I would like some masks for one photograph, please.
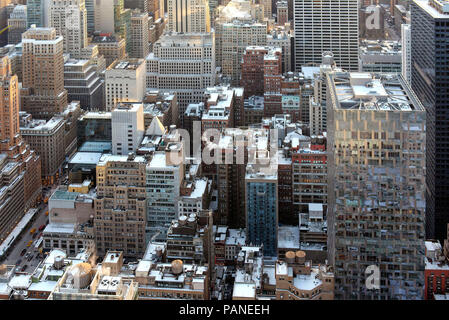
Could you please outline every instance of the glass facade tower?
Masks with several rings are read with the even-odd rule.
[[[335,296],[340,299],[422,299],[424,283],[424,250],[425,228],[426,118],[425,110],[405,80],[398,74],[383,74],[332,72],[327,75],[328,134],[328,257],[334,268],[336,285]]]

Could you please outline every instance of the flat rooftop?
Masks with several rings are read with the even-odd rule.
[[[60,117],[54,117],[47,121],[43,120],[32,120],[25,125],[20,127],[21,130],[34,131],[51,131],[58,127],[62,126],[65,123],[64,118]]]
[[[422,104],[416,97],[409,86],[399,74],[346,72],[333,72],[328,74],[332,84],[330,88],[331,95],[335,96],[337,103],[333,108],[340,109],[353,109],[368,110],[391,111],[424,111]]]
[[[69,164],[88,164],[95,165],[99,162],[102,155],[102,153],[100,152],[78,152],[70,159]]]
[[[136,156],[131,159],[126,155],[117,155],[107,154],[103,154],[100,159],[98,163],[98,165],[104,165],[109,162],[128,162],[145,163],[147,162],[144,156]]]
[[[62,190],[56,190],[52,195],[50,199],[53,200],[62,200],[75,201],[77,197],[80,194],[77,192],[70,192]]]
[[[278,229],[278,248],[289,249],[299,249],[300,247],[300,231],[298,227],[294,226],[280,226]]]
[[[115,62],[110,66],[106,69],[109,70],[113,69],[116,70],[135,70],[144,63],[145,60],[141,59],[130,59],[126,60],[120,60]]]
[[[413,2],[418,6],[420,7],[430,15],[434,18],[443,19],[449,19],[449,1],[445,0],[414,0]]]

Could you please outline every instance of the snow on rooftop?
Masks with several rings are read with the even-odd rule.
[[[54,264],[55,258],[59,257],[66,258],[67,256],[64,250],[54,249],[50,251],[50,252],[47,256],[44,261],[45,264],[49,264],[53,265]]]
[[[300,290],[311,291],[309,290],[314,290],[314,289],[322,284],[322,281],[318,278],[317,277],[318,273],[316,270],[312,270],[310,274],[308,275],[297,274],[293,281],[294,286]]]
[[[32,282],[31,277],[31,275],[14,275],[9,282],[9,286],[14,289],[28,289]]]
[[[150,163],[149,166],[151,168],[165,168],[166,166],[166,154],[165,152],[161,152],[159,153],[154,153]]]
[[[96,152],[78,152],[70,159],[69,163],[72,164],[90,164],[95,165],[99,162],[102,155],[102,153]]]
[[[56,233],[73,234],[75,230],[75,224],[67,223],[49,223],[45,228],[43,232],[44,232],[44,234],[52,233]]]
[[[28,289],[30,291],[31,291],[52,292],[55,288],[58,282],[56,281],[51,281],[45,280],[47,281],[40,281],[36,283],[32,283]]]
[[[299,227],[295,226],[280,226],[278,229],[278,248],[291,249],[299,249],[300,247],[300,232]]]
[[[233,297],[246,298],[256,298],[256,285],[253,283],[234,283]]]
[[[288,275],[288,266],[286,262],[280,261],[276,263],[275,268],[276,274],[281,275]]]

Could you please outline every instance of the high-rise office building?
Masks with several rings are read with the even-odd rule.
[[[264,19],[271,19],[272,17],[272,0],[259,0],[259,3],[262,5],[264,13]]]
[[[125,59],[126,55],[126,44],[125,40],[120,38],[119,36],[107,35],[99,35],[93,37],[91,43],[98,47],[98,53],[104,57],[105,61],[105,67],[110,66],[114,61],[118,60]]]
[[[402,24],[401,27],[402,52],[402,74],[403,76],[409,83],[411,86],[411,29],[410,24]]]
[[[19,111],[20,107],[19,90],[19,84],[17,76],[11,73],[11,67],[9,57],[2,57],[0,60],[0,94],[2,98],[0,102],[0,149],[0,187],[3,191],[0,195],[0,240],[4,240],[24,215],[24,210],[28,210],[41,194],[41,161],[39,156],[25,143],[20,134],[19,121]]]
[[[131,51],[127,54],[132,58],[146,58],[149,53],[149,18],[148,13],[144,12],[137,11],[133,11],[131,17]]]
[[[397,41],[381,40],[361,40],[359,50],[359,72],[371,72],[396,73],[402,71],[402,57],[401,42]]]
[[[327,131],[327,122],[326,91],[326,75],[327,73],[337,69],[335,63],[333,54],[329,52],[324,52],[321,65],[317,68],[317,72],[313,74],[313,88],[314,92],[313,96],[309,100],[309,115],[310,133],[313,135],[320,135]]]
[[[242,63],[241,67],[242,73],[240,81],[240,85],[245,89],[244,92],[245,96],[248,97],[256,95],[261,96],[264,92],[264,59],[270,50],[270,48],[265,46],[248,46],[245,50],[242,57]]]
[[[146,88],[149,90],[159,90],[163,92],[176,91],[179,105],[179,112],[181,125],[183,125],[184,118],[184,114],[188,104],[203,102],[204,90],[215,85],[216,78],[215,57],[215,40],[214,33],[207,34],[193,33],[191,34],[165,34],[154,44],[152,53],[150,53],[147,59],[147,65]]]
[[[95,208],[94,227],[95,239],[97,251],[100,255],[104,255],[108,250],[121,250],[125,256],[136,257],[141,257],[145,251],[146,201],[146,172],[147,160],[143,157],[131,154],[122,156],[118,155],[106,155],[102,156],[96,168],[97,184],[97,197],[94,201]]]
[[[104,81],[99,76],[95,65],[89,60],[83,60],[68,59],[64,65],[64,86],[68,93],[68,101],[79,101],[82,109],[87,110],[95,109],[96,110],[102,110],[104,107]]]
[[[142,140],[144,133],[144,124],[143,103],[121,103],[111,112],[112,120],[112,150],[113,154],[124,155],[128,155],[129,153],[136,152],[136,150]]]
[[[294,12],[295,70],[300,71],[301,66],[311,62],[320,63],[323,52],[330,51],[334,53],[337,66],[350,71],[358,71],[358,47],[359,35],[358,0],[325,0],[321,1],[301,0],[296,0],[294,3]]]
[[[328,132],[328,257],[334,268],[336,283],[336,297],[342,299],[422,299],[424,282],[424,256],[426,193],[425,179],[426,175],[426,114],[424,108],[407,83],[399,74],[385,74],[332,72],[327,75]],[[372,280],[367,276],[374,273]]]
[[[126,44],[126,51],[131,52],[131,9],[125,9],[124,4],[124,0],[95,0],[94,12],[95,30],[104,33],[119,34],[121,38],[125,40]]]
[[[264,117],[271,117],[277,114],[282,114],[282,96],[281,92],[282,70],[282,52],[281,48],[272,48],[264,58]]]
[[[51,177],[58,173],[61,166],[65,159],[65,144],[63,143],[65,135],[65,126],[66,124],[62,116],[56,116],[47,121],[45,120],[30,119],[29,113],[21,114],[20,132],[24,139],[39,155],[41,159],[41,173],[42,177],[51,179]]]
[[[144,59],[128,59],[124,60],[118,60],[110,65],[105,72],[105,94],[106,110],[109,111],[113,109],[119,102],[142,102],[145,94],[145,73],[146,69],[145,64],[146,64]]]
[[[63,36],[64,48],[64,52],[67,53],[76,54],[88,44],[87,39],[87,16],[85,4],[85,0],[55,0],[50,3],[50,26],[56,29],[57,36]]]
[[[242,58],[247,46],[265,46],[267,43],[267,23],[263,22],[263,9],[261,5],[252,3],[248,1],[231,1],[225,6],[218,7],[218,16],[215,21],[216,49],[216,63],[217,67],[221,67],[223,76],[230,81],[231,85],[238,86],[240,81]]]
[[[57,36],[55,28],[29,28],[22,36],[22,55],[23,75],[21,99],[22,99],[22,109],[32,114],[33,118],[42,119],[50,119],[55,113],[59,113],[63,111],[67,104],[67,92],[64,88],[64,69],[63,46],[63,36]]]
[[[278,47],[282,49],[282,73],[286,73],[292,71],[292,34],[288,32],[282,30],[280,31],[276,30],[272,30],[267,36],[267,41],[266,45],[272,47]]]
[[[278,179],[276,166],[264,168],[262,170],[253,164],[248,164],[245,180],[246,210],[246,221],[247,243],[259,246],[263,244],[264,255],[273,257],[277,255],[278,225]]]
[[[449,61],[449,56],[444,44],[449,38],[449,2],[441,0],[416,0],[411,3],[411,80],[413,89],[425,108],[427,113],[426,151],[427,155],[427,174],[426,178],[427,186],[426,230],[428,239],[439,239],[441,242],[446,234],[445,226],[449,221],[449,169],[446,164],[449,159],[449,145],[445,142],[449,137],[449,115],[446,111],[449,103],[449,97],[446,92],[449,84],[449,74],[444,67]]]
[[[147,191],[146,197],[147,201],[147,223],[146,236],[147,242],[153,238],[157,240],[166,240],[167,232],[171,224],[171,221],[179,218],[178,213],[178,209],[180,193],[180,188],[184,178],[185,166],[184,162],[178,163],[172,159],[182,159],[184,152],[182,143],[178,142],[169,142],[164,151],[155,152],[147,167],[147,173],[146,177]]]
[[[139,9],[143,12],[149,12],[149,0],[124,0],[124,6],[125,8],[134,9]]]
[[[0,34],[0,46],[3,46],[7,44],[7,34],[6,30],[2,30],[7,27],[7,22],[9,13],[11,6],[11,0],[4,0],[0,1],[0,30],[4,31]]]
[[[237,86],[239,83],[241,72],[241,61],[245,51],[248,46],[265,46],[267,42],[267,25],[251,19],[236,19],[230,22],[216,22],[216,27],[217,43],[221,42],[217,48],[217,65],[221,65],[222,69],[223,75],[229,78],[231,85]]]
[[[210,32],[210,13],[208,0],[167,0],[168,23],[167,21],[166,31],[169,31],[185,33],[203,33]]]
[[[90,34],[94,32],[95,30],[95,0],[85,0],[86,13],[87,27],[87,32]]]
[[[22,5],[16,5],[11,13],[8,18],[8,44],[16,44],[21,43],[22,33],[26,31],[27,27],[27,11],[26,6]]]
[[[277,20],[277,24],[282,26],[289,21],[288,20],[288,2],[286,1],[277,1],[276,4]]]
[[[27,0],[27,28],[31,28],[33,24],[37,26],[39,28],[48,27],[47,23],[46,25],[47,19],[47,12],[49,0]]]

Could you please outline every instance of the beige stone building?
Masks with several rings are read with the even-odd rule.
[[[57,36],[55,28],[29,28],[22,36],[22,58],[23,76],[21,97],[22,101],[22,110],[30,113],[34,117],[40,119],[49,119],[54,115],[63,111],[67,104],[67,92],[64,86],[64,69],[63,46],[63,36]]]
[[[22,113],[20,132],[25,140],[37,153],[41,157],[42,163],[42,177],[48,177],[55,176],[65,159],[65,146],[64,142],[65,126],[64,118],[60,116],[56,116],[47,121],[45,120],[32,120],[30,114]]]
[[[71,192],[61,185],[49,199],[49,223],[43,231],[43,250],[50,250],[57,248],[64,250],[71,255],[78,254],[81,250],[86,249],[92,250],[94,247],[94,232],[93,228],[94,204],[95,193],[82,194],[78,192]]]
[[[131,19],[131,50],[128,55],[132,58],[146,58],[150,51],[149,48],[149,17],[147,12],[143,13],[138,10],[132,12]]]
[[[97,250],[99,255],[104,255],[107,250],[119,250],[123,251],[125,256],[141,257],[145,250],[146,203],[146,168],[147,162],[144,157],[131,155],[125,156],[104,155],[100,160],[97,166],[96,172],[97,182],[97,197],[95,200],[95,212],[94,225]]]
[[[64,48],[64,52],[72,54],[79,53],[81,49],[87,46],[87,13],[85,4],[85,0],[52,0],[49,5],[49,22],[50,26],[56,29],[58,35],[63,36]]]
[[[112,36],[103,36],[94,36],[91,43],[98,46],[99,55],[102,55],[106,61],[106,67],[112,64],[115,60],[122,59],[126,58],[126,44],[125,39],[121,39],[120,37]]]
[[[107,69],[105,73],[105,96],[106,110],[110,111],[121,102],[142,102],[145,95],[146,87],[145,88],[146,65],[146,60],[142,59],[126,59],[122,60],[118,60],[112,63]]]
[[[48,300],[136,300],[138,292],[138,283],[122,274],[120,272],[123,265],[123,257],[121,252],[109,251],[101,264],[95,265],[86,262],[74,263],[65,269],[64,275],[58,281]]]
[[[19,122],[19,111],[20,107],[19,92],[19,84],[17,76],[12,73],[11,68],[11,63],[9,57],[4,57],[0,59],[0,96],[4,98],[0,100],[0,156],[3,158],[2,163],[7,160],[13,162],[7,166],[7,173],[11,170],[12,163],[19,164],[19,174],[24,174],[22,194],[22,202],[26,211],[41,195],[41,160],[34,150],[30,149],[29,145],[25,143],[20,133]],[[14,220],[9,227],[13,227],[22,217],[23,211],[16,208]],[[14,182],[9,178],[4,178],[3,184],[9,185]],[[6,200],[3,198],[0,202],[1,208]],[[8,197],[8,193],[5,193],[4,197]],[[2,213],[0,217],[5,217]],[[9,172],[6,176],[10,176]],[[2,234],[6,237],[6,233]]]
[[[165,300],[169,299],[186,300],[209,300],[210,295],[209,288],[208,267],[194,264],[185,264],[180,260],[175,260],[171,263],[154,263],[150,261],[141,260],[138,265],[135,274],[135,279],[139,284],[138,292],[139,300]]]

